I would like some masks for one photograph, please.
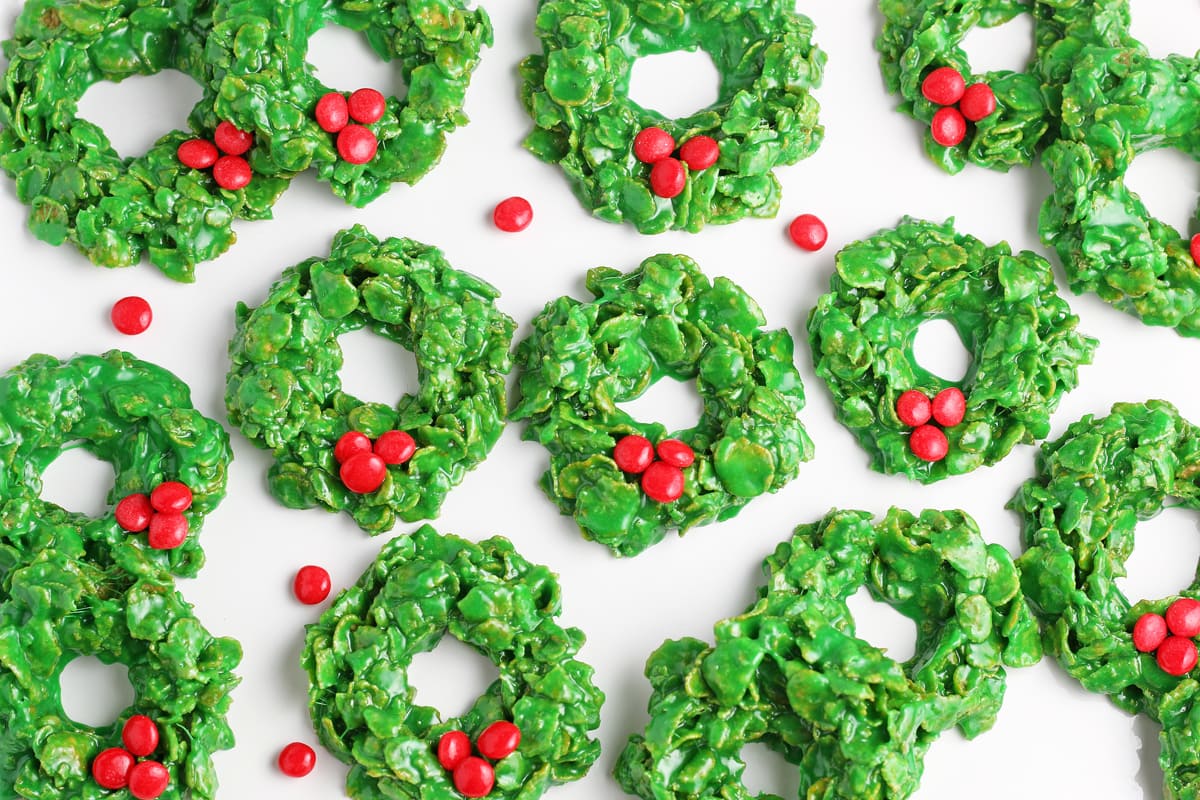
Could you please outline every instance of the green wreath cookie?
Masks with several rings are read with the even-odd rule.
[[[289,175],[313,167],[339,197],[360,207],[384,193],[394,181],[414,184],[437,164],[445,148],[445,136],[468,121],[463,109],[467,86],[484,46],[492,42],[491,23],[483,9],[467,10],[464,0],[385,0],[366,4],[349,0],[230,0],[215,5],[213,30],[205,52],[217,75],[216,112],[244,130],[253,131],[264,152],[264,170],[271,174]],[[329,23],[360,32],[383,61],[394,63],[408,90],[404,99],[388,98],[381,117],[367,125],[377,144],[377,152],[365,163],[352,163],[339,157],[338,136],[323,130],[316,120],[317,101],[333,90],[322,83],[306,59],[309,37]]]
[[[939,734],[956,726],[969,739],[990,728],[1002,703],[1006,666],[1028,666],[1041,658],[1037,624],[1024,600],[1012,559],[1001,546],[985,542],[972,519],[962,512],[923,511],[919,517],[894,508],[877,524],[866,511],[833,511],[816,524],[802,526],[763,563],[767,578],[756,603],[741,615],[715,624],[715,647],[692,638],[667,642],[649,658],[645,672],[651,682],[650,721],[642,735],[632,735],[614,771],[625,791],[648,800],[751,796],[742,782],[742,746],[760,741],[800,768],[800,797],[855,800],[909,797],[921,777],[923,756]],[[915,656],[901,664],[857,636],[847,600],[864,585],[874,597],[917,623]]]
[[[231,367],[227,377],[226,404],[231,422],[258,446],[270,449],[276,458],[268,474],[268,489],[286,507],[346,510],[364,530],[374,534],[391,529],[396,519],[411,521],[435,517],[448,491],[486,457],[503,430],[507,410],[504,377],[510,368],[509,348],[516,323],[494,306],[498,291],[478,278],[451,268],[439,250],[404,238],[378,240],[360,225],[337,233],[328,258],[311,258],[285,271],[259,307],[237,306],[237,328],[229,347]],[[343,362],[338,336],[365,327],[414,353],[420,384],[416,395],[406,395],[395,404],[365,403],[342,391],[338,374]],[[333,446],[346,432],[355,431],[374,438],[394,428],[410,433],[417,448],[405,465],[389,467],[378,488],[365,493],[352,492],[341,482]]]
[[[778,210],[780,185],[772,169],[795,163],[816,151],[824,132],[817,122],[818,106],[811,93],[820,83],[826,55],[812,43],[813,23],[782,0],[740,0],[734,4],[702,0],[670,0],[650,5],[616,0],[541,0],[535,25],[544,53],[527,57],[521,65],[523,103],[536,125],[524,145],[542,160],[561,165],[579,199],[599,218],[614,222],[629,221],[645,234],[675,229],[698,231],[707,223],[729,223],[748,216],[773,217]],[[672,120],[634,103],[628,96],[631,67],[639,57],[698,48],[711,56],[722,77],[717,103],[686,117]],[[649,181],[651,166],[638,160],[633,151],[633,139],[642,129],[660,126],[680,144],[703,135],[716,140],[721,152],[715,165],[688,175],[682,192],[670,200],[654,194]]]
[[[1196,745],[1200,737],[1200,682],[1194,670],[1181,678],[1170,675],[1157,665],[1155,655],[1136,650],[1132,632],[1136,621],[1145,613],[1162,614],[1177,597],[1200,598],[1200,580],[1173,597],[1131,603],[1117,583],[1134,548],[1136,522],[1154,517],[1167,505],[1200,511],[1200,430],[1164,401],[1115,404],[1109,416],[1097,419],[1090,414],[1070,426],[1062,437],[1041,447],[1037,476],[1024,484],[1008,506],[1022,515],[1025,552],[1019,559],[1024,590],[1046,625],[1045,642],[1062,666],[1088,690],[1105,694],[1124,711],[1145,713],[1162,724],[1160,762],[1165,773],[1165,795],[1174,799],[1200,797],[1200,752]]]
[[[220,256],[236,239],[232,226],[235,219],[269,219],[271,206],[288,183],[287,176],[258,176],[242,190],[220,190],[209,173],[186,168],[175,154],[180,144],[198,134],[181,131],[166,132],[143,157],[123,158],[113,148],[103,130],[78,116],[78,103],[91,85],[174,69],[193,77],[205,90],[205,96],[189,115],[190,130],[210,135],[217,125],[208,88],[211,76],[202,51],[211,25],[209,4],[188,0],[169,2],[165,0],[27,0],[17,21],[13,39],[4,43],[4,51],[10,60],[0,95],[0,167],[15,180],[17,197],[30,207],[29,227],[38,238],[56,245],[70,240],[95,264],[108,267],[134,266],[144,256],[174,280],[192,281],[196,263]]]
[[[1044,438],[1049,433],[1049,418],[1064,393],[1076,386],[1078,366],[1089,363],[1096,341],[1076,331],[1077,320],[1055,287],[1048,261],[1027,250],[1014,256],[1006,242],[989,247],[973,237],[956,233],[950,221],[942,225],[904,217],[899,226],[839,251],[829,293],[821,297],[807,319],[816,373],[827,383],[839,417],[871,455],[871,469],[887,473],[899,473],[927,483],[996,463],[1016,445]],[[949,388],[958,388],[965,396],[965,416],[944,428],[942,460],[920,456],[917,433],[927,426],[912,420],[902,422],[897,401],[910,389],[932,397]],[[973,360],[962,381],[948,381],[925,370],[913,359],[912,344],[919,325],[934,318],[952,322]]]
[[[756,303],[738,286],[724,276],[711,281],[685,256],[657,255],[628,274],[604,267],[588,271],[586,286],[596,299],[588,303],[564,296],[549,304],[533,322],[533,334],[517,346],[520,398],[511,418],[530,421],[523,437],[541,442],[550,452],[550,466],[541,484],[563,513],[572,515],[586,538],[602,543],[618,555],[635,555],[664,538],[669,527],[685,532],[693,526],[730,518],[755,497],[782,488],[813,455],[813,445],[798,417],[805,401],[801,379],[793,363],[793,341],[785,329],[764,331],[765,318]],[[668,437],[664,425],[634,420],[617,404],[634,399],[663,377],[694,382],[705,406],[696,426]],[[639,475],[624,471],[614,450],[622,439],[635,435],[657,445],[662,461],[675,461],[661,444],[665,439],[690,451],[677,478],[678,499],[662,503],[642,491],[653,469]]]
[[[599,755],[600,743],[587,735],[599,726],[599,709],[605,698],[592,682],[593,668],[573,658],[585,641],[581,631],[556,624],[561,605],[557,580],[547,568],[530,564],[501,536],[476,544],[423,526],[411,535],[391,540],[356,585],[342,592],[317,623],[309,626],[302,662],[310,677],[309,705],[319,739],[337,758],[351,765],[346,787],[350,797],[365,800],[460,798],[450,773],[439,763],[439,739],[456,730],[475,738],[494,721],[509,721],[520,729],[519,748],[495,763],[493,798],[533,800],[551,786],[582,778]],[[494,662],[501,675],[462,717],[444,719],[436,709],[414,703],[415,689],[407,683],[407,671],[414,655],[432,650],[447,632]]]
[[[170,778],[163,799],[215,798],[217,785],[211,754],[233,747],[233,735],[225,719],[241,651],[236,640],[212,637],[194,616],[189,605],[166,578],[134,577],[119,567],[106,568],[50,550],[42,550],[27,563],[6,572],[4,600],[0,602],[0,719],[0,784],[8,789],[7,797],[43,800],[96,800],[116,796],[92,779],[93,763],[105,749],[122,747],[122,726],[132,714],[147,715],[156,725],[161,739],[148,758],[163,764]],[[95,728],[75,722],[64,714],[60,697],[60,675],[68,663],[81,656],[94,656],[105,662],[127,665],[136,700],[111,725]]]

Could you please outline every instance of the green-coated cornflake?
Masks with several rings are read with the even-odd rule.
[[[1194,672],[1175,678],[1158,667],[1153,654],[1136,651],[1131,632],[1140,615],[1163,612],[1178,597],[1200,598],[1200,578],[1175,596],[1131,603],[1118,585],[1134,547],[1136,522],[1154,517],[1166,506],[1200,510],[1200,430],[1164,400],[1114,405],[1109,416],[1098,419],[1089,414],[1070,426],[1062,437],[1041,447],[1037,476],[1024,484],[1008,506],[1023,516],[1024,554],[1018,559],[1024,591],[1046,624],[1045,647],[1086,689],[1105,694],[1124,711],[1145,713],[1162,724],[1160,762],[1164,772],[1164,794],[1174,800],[1200,799],[1200,753],[1196,718],[1200,711],[1200,682]]]
[[[384,193],[393,182],[415,183],[437,165],[446,146],[446,135],[468,122],[463,107],[468,84],[479,61],[481,49],[492,42],[492,26],[484,9],[468,9],[465,0],[225,0],[214,5],[212,31],[204,53],[215,75],[217,115],[256,135],[257,170],[266,174],[287,176],[312,167],[337,195],[359,208]],[[317,101],[333,89],[320,82],[307,58],[309,37],[328,23],[360,32],[380,59],[393,64],[408,91],[404,98],[388,97],[383,118],[367,126],[378,140],[378,152],[367,164],[356,165],[339,158],[335,135],[322,130],[314,116]]]
[[[533,333],[517,346],[520,398],[511,418],[530,421],[523,437],[542,443],[550,452],[550,468],[542,477],[542,486],[564,514],[572,515],[586,538],[602,543],[618,555],[635,555],[664,538],[669,527],[684,532],[696,525],[730,518],[757,495],[776,491],[797,475],[800,463],[813,457],[813,445],[798,417],[805,403],[802,382],[793,362],[793,341],[785,329],[764,331],[765,318],[753,299],[726,277],[711,281],[685,256],[656,255],[628,274],[604,267],[589,270],[586,285],[596,299],[587,303],[563,296],[549,304],[533,322]],[[692,447],[696,461],[686,469],[683,496],[671,503],[654,502],[641,489],[637,476],[623,473],[612,457],[616,440],[637,433],[656,444],[669,436],[664,425],[636,421],[617,405],[636,398],[661,378],[693,381],[704,402],[701,418],[693,428],[669,434]]]
[[[448,491],[487,456],[503,430],[507,408],[504,379],[511,366],[509,348],[516,323],[494,306],[499,292],[479,278],[451,268],[439,250],[405,238],[379,240],[359,225],[336,234],[328,258],[312,258],[285,270],[261,305],[253,309],[238,303],[236,332],[229,346],[231,367],[227,377],[226,404],[230,419],[254,444],[271,450],[276,458],[267,476],[270,492],[290,508],[323,507],[331,511],[346,510],[364,530],[374,534],[391,529],[397,518],[410,522],[436,516]],[[364,402],[342,391],[339,373],[343,360],[338,336],[365,327],[413,352],[418,371],[419,390],[392,405]],[[351,429],[374,438],[391,429],[408,431],[418,449],[406,464],[390,467],[382,485],[374,492],[359,495],[344,487],[333,452],[336,441]]]
[[[1014,255],[1006,242],[989,247],[974,237],[956,233],[950,220],[942,225],[904,217],[899,226],[839,251],[829,293],[821,297],[809,317],[808,328],[816,371],[831,391],[839,420],[851,430],[871,456],[871,468],[880,472],[905,474],[925,484],[998,462],[1018,443],[1031,443],[1049,434],[1049,418],[1063,395],[1076,386],[1078,366],[1089,363],[1097,342],[1075,330],[1078,320],[1057,292],[1049,262],[1028,250]],[[959,425],[944,429],[949,442],[949,454],[937,463],[922,460],[909,449],[910,428],[897,417],[896,400],[904,392],[913,388],[933,397],[947,387],[958,387],[966,396],[966,416]],[[973,360],[962,381],[950,381],[930,373],[915,361],[912,346],[919,325],[934,318],[952,322]]]
[[[501,536],[476,544],[423,526],[411,535],[392,539],[355,585],[342,592],[316,624],[309,625],[302,662],[310,677],[309,704],[315,730],[325,747],[351,767],[347,780],[347,795],[360,800],[461,800],[450,773],[437,761],[437,742],[446,731],[462,730],[473,740],[498,719],[513,722],[522,733],[518,750],[494,764],[496,783],[489,797],[501,800],[537,800],[550,786],[581,779],[599,756],[600,744],[588,734],[598,728],[604,695],[592,682],[593,669],[574,657],[586,639],[581,631],[554,622],[562,607],[556,576],[546,567],[530,564]],[[501,674],[461,717],[444,719],[437,709],[417,704],[407,672],[414,655],[432,650],[447,632],[493,662]]]
[[[812,91],[820,84],[826,56],[812,42],[813,24],[784,0],[664,0],[646,3],[629,0],[541,0],[535,24],[544,52],[521,62],[522,100],[536,127],[524,143],[538,158],[561,166],[581,202],[597,217],[612,222],[629,221],[645,234],[677,229],[696,232],[709,223],[729,223],[748,216],[773,217],[777,212],[781,187],[772,169],[804,159],[816,151],[823,135]],[[630,71],[636,58],[697,48],[711,56],[721,76],[717,102],[686,117],[672,120],[629,99]],[[712,167],[688,174],[683,192],[671,200],[656,196],[649,184],[650,165],[638,161],[631,149],[637,132],[651,126],[663,127],[680,144],[702,134],[718,141],[721,159]]]
[[[211,26],[211,3],[198,0],[28,0],[15,24],[14,38],[3,43],[9,63],[0,92],[0,167],[15,180],[17,198],[30,207],[29,227],[37,237],[54,245],[72,241],[93,263],[110,268],[137,264],[144,254],[172,280],[194,281],[194,265],[222,254],[236,239],[232,226],[235,219],[265,219],[291,176],[257,174],[248,186],[235,192],[218,188],[209,171],[192,170],[179,162],[175,151],[185,139],[211,135],[218,121],[213,112],[212,71],[204,57],[204,44]],[[134,75],[152,75],[167,69],[177,69],[198,81],[205,93],[188,118],[190,131],[166,132],[143,157],[122,158],[100,128],[78,116],[78,103],[88,88],[101,80],[117,82]]]
[[[643,734],[632,736],[614,771],[625,791],[648,800],[752,797],[742,782],[742,748],[748,742],[762,742],[800,769],[800,797],[827,800],[900,800],[916,790],[925,753],[939,734],[956,726],[969,739],[992,727],[1005,690],[1005,667],[1029,666],[1042,657],[1037,625],[1023,596],[1014,562],[1002,547],[985,542],[972,519],[961,511],[923,511],[919,517],[895,508],[878,524],[867,511],[832,511],[817,524],[803,525],[763,563],[767,578],[757,601],[744,614],[716,623],[713,647],[693,638],[666,642],[648,660],[645,672],[651,683],[650,721]],[[857,636],[847,600],[861,587],[917,624],[914,657],[901,664]]]

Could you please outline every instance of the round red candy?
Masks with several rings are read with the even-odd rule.
[[[1132,637],[1135,648],[1141,652],[1153,652],[1166,639],[1168,632],[1167,623],[1163,616],[1152,613],[1148,613],[1141,616],[1134,625]]]
[[[156,761],[143,761],[134,765],[128,773],[128,788],[131,795],[138,800],[154,800],[165,792],[170,782],[170,773],[164,765]]]
[[[493,213],[493,223],[501,231],[512,233],[522,231],[530,225],[533,217],[533,208],[527,199],[517,196],[513,196],[503,200],[495,206]]]
[[[1200,602],[1191,598],[1180,598],[1172,603],[1165,612],[1165,621],[1170,632],[1177,636],[1194,637],[1200,634]]]
[[[683,191],[686,181],[686,175],[682,162],[676,159],[668,157],[655,162],[651,169],[649,179],[652,191],[660,197],[667,199],[675,198]]]
[[[223,153],[233,156],[241,156],[249,150],[253,143],[253,134],[239,129],[228,121],[221,121],[214,132],[214,141],[216,145]]]
[[[139,493],[126,496],[116,506],[114,515],[117,522],[123,530],[133,533],[140,532],[146,529],[149,525],[153,515],[153,510],[150,499],[147,495]]]
[[[301,602],[307,605],[314,605],[326,600],[331,590],[331,579],[329,573],[320,566],[312,565],[306,565],[297,572],[293,582],[293,591],[296,598]]]
[[[922,93],[924,97],[934,103],[945,106],[949,106],[958,102],[963,96],[966,88],[964,79],[960,72],[952,67],[946,66],[934,70],[925,78],[922,84]]]
[[[181,143],[177,149],[177,157],[183,165],[192,169],[205,169],[212,166],[217,160],[220,154],[217,148],[212,142],[202,139],[192,139]]]
[[[918,390],[907,390],[900,395],[896,403],[896,413],[901,422],[912,427],[918,427],[928,422],[932,416],[932,406],[928,397],[922,392]]]
[[[920,459],[930,462],[936,462],[942,460],[948,453],[948,441],[944,431],[932,425],[926,424],[914,429],[910,435],[909,442],[911,451]]]
[[[303,777],[311,773],[315,766],[316,760],[315,751],[309,746],[301,742],[292,742],[285,746],[281,751],[278,758],[278,765],[281,772],[290,777]]]
[[[471,743],[467,734],[462,731],[455,730],[446,732],[439,740],[437,750],[437,757],[443,768],[449,771],[453,771],[464,761],[471,756]]]
[[[1191,238],[1189,248],[1191,256],[1195,264],[1200,265],[1200,232]]]
[[[373,492],[381,486],[387,474],[387,466],[383,459],[373,453],[357,453],[342,464],[339,472],[342,482],[351,492],[362,494]]]
[[[183,544],[187,537],[189,527],[187,519],[182,513],[174,512],[160,512],[153,515],[149,524],[148,543],[152,549],[167,550],[176,548]]]
[[[341,436],[334,447],[334,457],[339,463],[343,463],[353,456],[360,453],[370,453],[372,449],[372,442],[365,434],[355,431],[349,431]]]
[[[416,443],[412,436],[405,431],[393,430],[384,433],[376,441],[374,447],[374,453],[380,457],[387,465],[400,465],[408,461],[416,451]]]
[[[694,462],[695,456],[693,449],[685,443],[676,439],[667,439],[659,442],[656,449],[658,457],[663,461],[671,465],[681,468],[686,468]]]
[[[250,183],[252,176],[252,171],[247,161],[243,157],[232,155],[226,155],[217,160],[213,167],[213,178],[220,188],[231,191],[235,191],[245,187]]]
[[[933,140],[942,146],[949,147],[957,145],[965,138],[966,130],[966,121],[958,109],[951,107],[941,109],[935,113],[931,125],[931,131]]]
[[[314,116],[320,127],[325,131],[331,133],[338,133],[349,123],[349,107],[346,99],[342,94],[335,92],[329,92],[319,99],[315,108]]]
[[[145,715],[132,715],[123,726],[122,740],[127,750],[135,756],[146,756],[150,754],[157,748],[159,741],[159,731],[155,722]]]
[[[633,153],[639,161],[652,164],[671,155],[675,148],[674,138],[666,131],[658,127],[650,127],[642,130],[635,136],[633,144]]]
[[[1156,661],[1162,670],[1172,676],[1182,676],[1190,672],[1197,662],[1197,651],[1196,646],[1190,638],[1179,636],[1168,636],[1159,646],[1156,653]]]
[[[490,724],[479,736],[476,745],[481,755],[488,759],[495,761],[506,757],[516,750],[520,743],[521,733],[516,725],[508,721],[502,720]]]
[[[994,93],[986,83],[977,83],[967,87],[958,105],[959,109],[965,118],[971,121],[977,122],[991,115],[998,108]]]
[[[655,461],[642,473],[641,484],[644,492],[653,500],[663,503],[672,502],[682,496],[685,480],[682,471],[677,467],[662,461]]]
[[[373,88],[362,88],[353,92],[350,96],[347,103],[349,116],[358,123],[369,124],[379,121],[384,115],[386,108],[386,99],[383,94]]]
[[[151,323],[153,315],[150,304],[143,298],[136,296],[128,296],[117,301],[111,309],[110,316],[113,325],[118,332],[128,335],[137,335],[147,330]]]
[[[480,798],[486,796],[494,786],[495,778],[493,767],[482,758],[472,756],[463,760],[453,771],[453,780],[455,788],[463,795],[469,798]]]
[[[964,394],[957,387],[948,387],[940,392],[933,398],[931,406],[932,414],[935,421],[944,427],[953,427],[961,423],[965,415],[966,401]]]
[[[810,252],[818,251],[824,246],[827,240],[827,229],[822,220],[811,214],[803,214],[798,216],[790,223],[788,231],[791,239],[798,247]]]
[[[179,481],[166,481],[156,486],[150,496],[150,503],[155,511],[164,512],[181,512],[189,508],[193,501],[193,495],[189,487]]]
[[[639,474],[645,471],[654,460],[654,448],[652,444],[647,438],[636,434],[622,437],[617,443],[614,449],[613,457],[619,469],[626,473]]]
[[[122,748],[113,747],[105,750],[98,754],[92,763],[91,770],[94,780],[103,788],[112,790],[125,788],[128,783],[129,774],[135,763],[135,757],[130,753]]]
[[[691,171],[700,171],[706,169],[716,163],[719,158],[720,152],[719,144],[712,137],[700,135],[690,139],[680,147],[680,159],[685,163]]]
[[[341,158],[349,163],[361,165],[370,162],[376,155],[378,144],[375,134],[367,128],[357,124],[348,124],[338,134],[336,144],[338,152]]]

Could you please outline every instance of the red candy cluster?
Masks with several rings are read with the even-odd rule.
[[[452,773],[455,788],[466,797],[477,798],[486,796],[494,786],[495,780],[494,768],[489,761],[498,761],[513,753],[520,744],[521,733],[518,727],[510,722],[502,720],[491,724],[480,734],[475,744],[481,757],[472,755],[472,746],[468,735],[461,731],[449,731],[440,738],[437,748],[437,756],[442,766]]]
[[[368,163],[375,157],[378,147],[377,137],[366,125],[378,122],[386,112],[386,98],[379,91],[369,88],[362,88],[351,93],[348,99],[340,93],[330,92],[321,97],[316,106],[314,116],[320,127],[326,132],[336,134],[336,148],[340,157],[347,162],[358,165]]]
[[[239,129],[227,121],[222,121],[215,130],[213,140],[193,139],[181,143],[176,152],[180,162],[191,169],[206,169],[211,167],[213,178],[220,188],[228,190],[237,190],[249,185],[253,173],[248,162],[243,156],[253,145],[253,134]]]
[[[1189,598],[1180,598],[1172,603],[1163,615],[1148,613],[1139,618],[1134,626],[1132,636],[1135,647],[1140,652],[1155,653],[1157,663],[1162,670],[1172,676],[1184,676],[1197,665],[1198,653],[1194,638],[1200,634],[1200,601]]]
[[[720,155],[720,146],[713,138],[703,135],[696,136],[683,143],[678,150],[678,158],[672,156],[676,149],[674,137],[660,127],[649,127],[639,132],[633,140],[633,153],[638,160],[652,165],[649,178],[652,191],[657,195],[667,199],[674,198],[682,192],[686,181],[684,163],[693,172],[704,170],[716,163]]]
[[[943,107],[936,112],[931,123],[932,138],[939,144],[948,147],[957,145],[965,138],[968,120],[976,122],[992,114],[997,109],[995,95],[986,83],[977,83],[967,87],[962,75],[953,67],[945,66],[936,69],[927,76],[922,84],[922,94],[926,99]]]
[[[366,435],[356,431],[347,432],[337,442],[334,449],[334,458],[341,464],[339,474],[342,482],[350,491],[360,494],[369,493],[378,489],[386,476],[388,466],[405,464],[416,451],[416,443],[412,436],[405,431],[393,430],[384,433],[373,443]]]
[[[173,549],[183,544],[188,534],[189,524],[184,512],[191,506],[193,499],[192,491],[185,484],[175,481],[166,481],[156,486],[149,496],[141,493],[128,495],[116,504],[115,517],[120,527],[129,533],[139,533],[148,529],[148,543],[153,549],[166,550]]]
[[[113,747],[100,752],[92,762],[91,770],[94,780],[103,788],[113,790],[128,788],[130,795],[138,800],[153,800],[165,792],[170,782],[170,773],[161,762],[150,760],[137,761],[137,758],[150,755],[159,745],[159,731],[154,721],[143,715],[133,715],[124,725],[122,733],[123,747]]]
[[[625,436],[616,443],[613,454],[616,464],[623,472],[641,475],[641,486],[646,495],[658,502],[665,503],[675,501],[682,495],[685,481],[682,469],[691,465],[696,460],[693,449],[682,441],[671,439],[662,440],[656,448],[647,438],[636,434]],[[656,451],[659,460],[655,460]]]
[[[908,390],[901,394],[896,403],[896,413],[901,422],[914,428],[909,437],[909,446],[913,453],[923,460],[931,462],[941,461],[947,455],[949,447],[948,440],[942,428],[953,427],[961,423],[965,415],[966,399],[963,393],[954,386],[941,391],[932,400],[919,390]],[[931,419],[937,424],[930,424]]]

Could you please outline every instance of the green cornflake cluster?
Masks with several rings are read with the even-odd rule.
[[[800,463],[813,457],[813,445],[798,417],[805,403],[802,382],[793,362],[793,341],[785,329],[764,331],[765,318],[753,299],[726,277],[711,281],[685,256],[656,255],[628,274],[605,267],[588,271],[586,287],[597,299],[587,303],[563,296],[548,305],[534,321],[532,334],[517,346],[520,398],[511,418],[530,420],[523,437],[542,443],[550,451],[550,468],[542,477],[542,486],[564,514],[572,515],[586,538],[602,543],[618,555],[635,555],[663,539],[669,527],[680,530],[733,516],[754,497],[778,490],[798,474]],[[634,420],[617,405],[634,399],[662,378],[693,381],[704,402],[701,418],[693,428],[670,434],[695,450],[695,462],[686,469],[683,496],[669,504],[647,498],[635,476],[624,475],[612,457],[615,442],[624,435],[640,434],[655,444],[668,436],[664,425]]]
[[[536,126],[524,145],[542,160],[561,165],[580,201],[602,220],[633,223],[643,234],[678,229],[696,232],[709,223],[729,223],[748,216],[773,217],[779,206],[780,184],[771,170],[806,158],[816,150],[823,135],[812,90],[820,84],[826,56],[812,42],[813,24],[784,0],[667,0],[635,3],[624,0],[541,0],[535,24],[544,53],[527,57],[521,65],[522,99]],[[722,78],[715,104],[684,118],[671,119],[634,103],[628,96],[632,64],[639,57],[698,48],[711,56]],[[639,162],[631,150],[635,134],[649,126],[663,127],[680,144],[697,135],[709,135],[720,144],[720,159],[712,168],[689,174],[683,192],[671,200],[654,195],[648,181],[650,165]]]
[[[585,637],[577,628],[561,628],[554,620],[562,608],[556,576],[546,567],[530,564],[501,536],[475,544],[424,525],[412,535],[392,539],[357,584],[341,593],[316,624],[309,625],[302,662],[310,677],[309,704],[315,728],[324,747],[351,767],[347,780],[348,796],[362,800],[461,800],[449,772],[440,765],[436,754],[439,737],[451,730],[463,730],[474,740],[492,721],[512,721],[522,732],[519,750],[494,764],[496,784],[489,797],[499,800],[536,800],[551,786],[583,778],[600,753],[599,742],[587,736],[599,726],[603,693],[592,683],[593,668],[575,659]],[[499,668],[500,676],[462,717],[443,719],[437,709],[415,704],[416,689],[408,684],[407,671],[414,655],[432,650],[447,633],[491,660]]]
[[[336,234],[329,258],[312,258],[285,270],[261,306],[251,309],[239,302],[236,331],[229,345],[231,367],[227,377],[226,402],[229,418],[254,444],[271,450],[276,458],[267,476],[270,492],[291,509],[322,506],[331,511],[346,510],[364,530],[374,534],[391,529],[397,518],[411,522],[436,516],[448,491],[486,457],[503,430],[507,408],[504,379],[511,366],[509,349],[516,323],[494,306],[499,293],[485,281],[452,268],[438,249],[403,238],[377,239],[360,225]],[[338,373],[344,361],[337,337],[365,327],[413,352],[420,382],[416,395],[406,395],[394,405],[366,403],[342,391]],[[416,441],[417,451],[405,465],[390,467],[381,488],[369,494],[355,494],[342,485],[333,452],[336,441],[351,429],[374,438],[392,428],[407,431]]]
[[[320,180],[328,182],[335,194],[359,208],[384,193],[394,181],[414,184],[436,165],[445,149],[447,134],[468,121],[463,109],[467,87],[483,47],[492,43],[491,22],[483,9],[468,10],[465,0],[382,0],[366,3],[355,0],[224,0],[215,5],[213,30],[203,54],[216,76],[216,113],[244,130],[254,131],[261,156],[253,166],[266,174],[286,176],[314,167]],[[394,64],[408,91],[404,98],[389,97],[383,119],[368,126],[378,139],[378,153],[367,164],[355,165],[338,158],[335,135],[322,130],[313,115],[319,98],[333,90],[319,81],[306,58],[309,37],[328,23],[361,32],[381,60]]]
[[[1076,331],[1077,319],[1055,289],[1051,267],[1045,259],[1027,250],[1014,256],[1006,242],[989,247],[973,237],[956,233],[951,220],[941,225],[904,217],[899,226],[839,251],[829,293],[821,297],[809,317],[808,326],[816,372],[826,382],[835,403],[837,415],[870,454],[872,470],[907,475],[925,484],[998,462],[1018,443],[1030,443],[1049,434],[1049,417],[1065,393],[1076,386],[1078,366],[1089,363],[1097,341]],[[942,461],[927,462],[910,451],[908,439],[911,429],[896,416],[896,399],[906,390],[917,389],[931,397],[953,385],[966,395],[966,415],[961,424],[945,429],[950,453]],[[919,325],[934,318],[952,322],[973,360],[962,381],[948,381],[929,372],[915,361],[912,346]]]
[[[867,511],[832,511],[817,524],[803,525],[763,563],[768,580],[747,612],[714,625],[715,647],[692,638],[667,642],[649,658],[645,672],[651,683],[650,720],[643,735],[632,735],[614,770],[624,790],[647,800],[678,800],[701,797],[748,798],[740,752],[747,742],[762,742],[800,769],[800,796],[828,800],[896,800],[910,796],[920,780],[923,756],[940,733],[956,726],[969,739],[989,729],[1002,703],[1006,667],[1029,666],[1042,657],[1037,625],[1022,594],[1015,565],[1003,547],[985,542],[972,519],[962,512],[923,511],[919,517],[894,508],[877,524]],[[862,586],[917,625],[915,656],[902,665],[858,637],[847,601]]]
[[[1173,678],[1157,666],[1153,655],[1137,652],[1132,641],[1133,624],[1145,613],[1162,613],[1178,597],[1200,598],[1200,579],[1174,597],[1131,604],[1118,585],[1134,547],[1136,522],[1154,517],[1166,506],[1200,510],[1200,430],[1164,401],[1115,404],[1109,416],[1097,420],[1090,414],[1070,426],[1060,439],[1042,445],[1037,476],[1024,484],[1008,506],[1022,515],[1025,553],[1018,559],[1024,591],[1046,624],[1045,645],[1065,669],[1088,690],[1105,694],[1125,711],[1145,713],[1162,724],[1160,763],[1164,771],[1165,797],[1190,800],[1200,797],[1200,732],[1195,720],[1200,712],[1200,682],[1194,674]]]
[[[234,219],[269,219],[271,206],[286,187],[290,176],[258,177],[238,191],[221,190],[208,172],[186,168],[175,155],[178,144],[197,135],[211,135],[218,121],[213,112],[212,71],[205,61],[204,46],[211,24],[211,3],[193,0],[27,0],[17,21],[13,39],[4,42],[3,51],[10,61],[0,93],[0,167],[15,180],[17,197],[30,207],[29,227],[38,238],[55,245],[71,241],[97,266],[120,267],[137,264],[144,254],[172,280],[193,281],[195,264],[221,255],[235,241]],[[117,82],[134,75],[152,75],[167,69],[179,70],[196,80],[206,92],[189,116],[190,131],[171,131],[159,139],[144,156],[133,158],[119,156],[100,127],[78,116],[78,103],[88,88],[101,81]]]

